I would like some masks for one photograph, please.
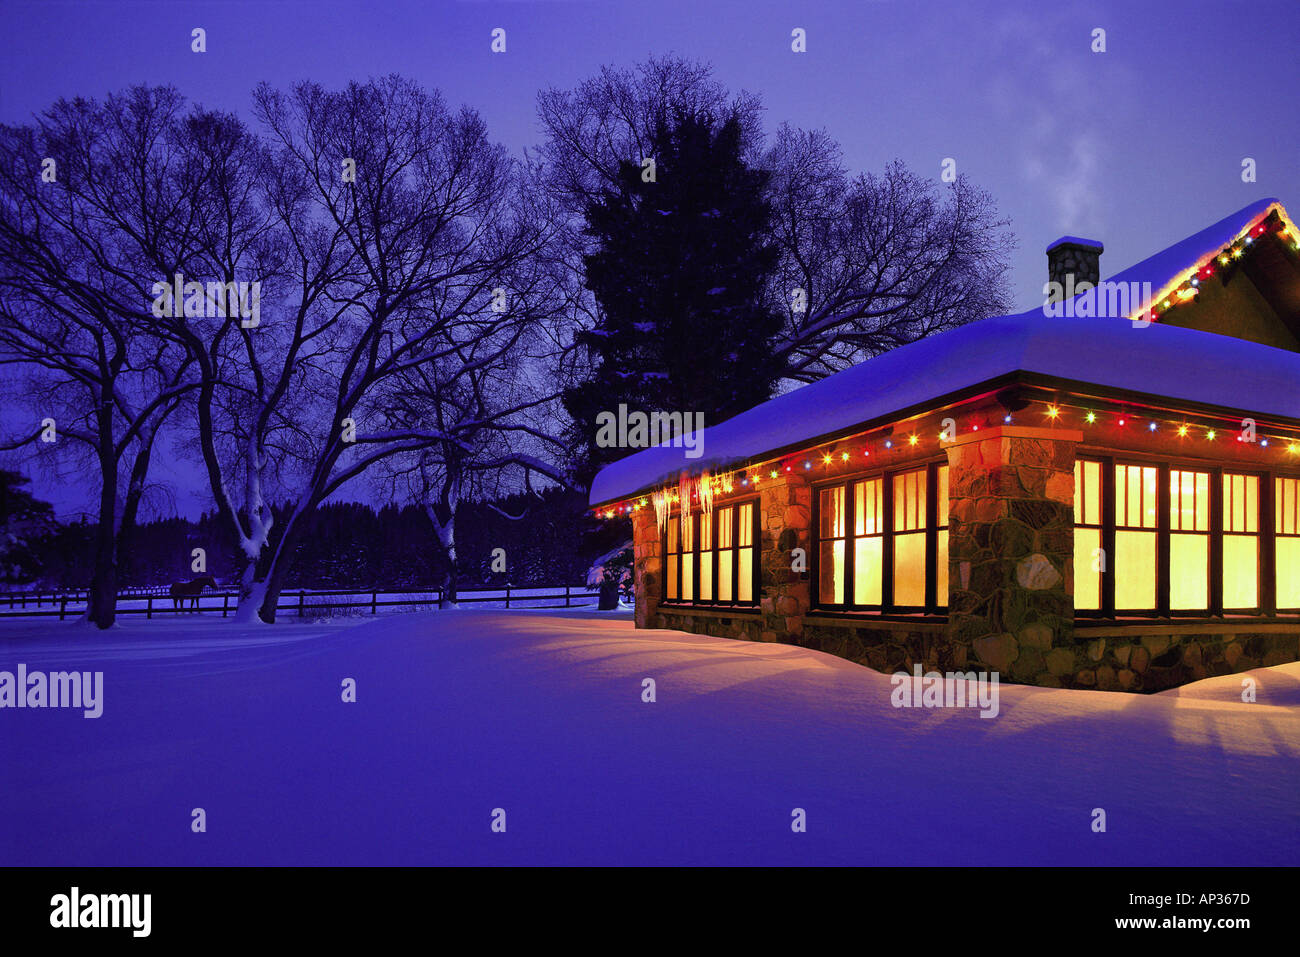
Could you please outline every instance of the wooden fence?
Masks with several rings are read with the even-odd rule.
[[[288,611],[302,617],[321,609],[369,609],[370,614],[377,614],[381,607],[440,605],[442,592],[437,588],[403,589],[374,588],[367,589],[282,590],[277,602],[277,614]],[[519,587],[508,585],[500,587],[457,589],[456,605],[496,602],[510,608],[513,600],[515,607],[562,608],[591,606],[597,602],[598,593],[583,586],[557,586]],[[78,616],[86,610],[88,592],[36,592],[0,593],[0,617],[56,617],[63,621],[68,615]],[[190,597],[183,598],[178,610],[166,586],[124,589],[118,593],[117,616],[142,614],[146,617],[194,614]],[[224,618],[237,609],[238,591],[210,588],[198,597],[198,611],[220,612]],[[535,605],[531,603],[549,601],[557,604]]]

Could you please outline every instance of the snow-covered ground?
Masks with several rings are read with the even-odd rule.
[[[462,611],[251,627],[215,620],[128,622],[105,634],[71,623],[0,623],[0,670],[103,670],[105,711],[98,720],[61,710],[0,709],[0,865],[437,863],[690,864],[1300,864],[1300,664],[1258,670],[1258,702],[1240,702],[1241,676],[1214,679],[1156,696],[1002,686],[999,717],[982,720],[974,710],[894,709],[889,677],[836,658],[792,647],[633,629],[626,613]],[[192,809],[206,810],[207,833],[191,833]],[[340,700],[344,678],[356,679],[357,703]],[[795,807],[806,810],[807,833],[790,830]],[[642,680],[655,678],[657,702],[642,702]],[[1106,810],[1106,832],[1092,831],[1094,808]],[[506,833],[490,829],[496,808],[506,811]]]

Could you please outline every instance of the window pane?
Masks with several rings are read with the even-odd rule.
[[[1149,532],[1116,531],[1116,554],[1114,558],[1114,568],[1117,610],[1149,610],[1154,608],[1156,603],[1156,534]]]
[[[894,531],[911,531],[925,527],[925,516],[926,474],[924,470],[916,470],[894,476],[893,481],[894,507]]]
[[[718,572],[717,589],[719,601],[733,601],[732,581],[733,561],[734,551],[730,550],[720,551],[718,555]]]
[[[693,557],[689,554],[684,554],[681,561],[682,574],[681,597],[683,601],[690,601],[694,599],[693,582],[693,568],[694,564]]]
[[[1074,605],[1077,610],[1099,610],[1101,606],[1101,571],[1093,571],[1094,561],[1094,550],[1101,547],[1101,533],[1099,529],[1085,528],[1076,528],[1074,542]]]
[[[753,547],[738,549],[739,568],[738,595],[738,602],[753,602]]]
[[[715,516],[713,513],[707,514],[702,513],[699,526],[699,548],[701,552],[712,549],[712,529]]]
[[[666,597],[670,600],[675,600],[678,596],[677,575],[679,558],[675,555],[670,553],[667,558],[666,587]]]
[[[695,516],[690,516],[684,523],[682,527],[682,553],[690,552],[694,550],[694,546],[693,542],[694,538]]]
[[[1275,511],[1275,528],[1278,534],[1295,535],[1298,530],[1297,494],[1300,490],[1300,480],[1285,478],[1276,478]]]
[[[1156,490],[1157,468],[1151,467],[1116,465],[1116,525],[1140,528],[1157,528],[1156,510],[1157,504]]]
[[[870,535],[879,534],[882,530],[882,479],[873,479],[854,483],[855,535]]]
[[[739,516],[738,545],[742,547],[753,545],[753,525],[754,507],[751,503],[739,506]]]
[[[855,544],[855,568],[854,603],[862,605],[880,605],[882,601],[882,581],[883,537],[876,536],[856,539]]]
[[[820,535],[821,539],[838,538],[845,536],[845,514],[844,510],[845,496],[845,491],[842,486],[820,489]]]
[[[712,570],[713,553],[709,551],[701,551],[700,556],[699,581],[699,597],[701,601],[712,601]]]
[[[667,552],[671,553],[678,551],[678,533],[679,523],[676,519],[670,518],[667,527]]]
[[[1300,608],[1300,537],[1281,537],[1276,540],[1276,584],[1278,608],[1287,609]]]
[[[924,604],[925,596],[925,534],[920,532],[894,536],[894,604],[902,606],[920,606]]]
[[[1101,463],[1093,461],[1085,461],[1083,465],[1083,490],[1085,506],[1084,513],[1084,523],[1091,525],[1101,525]]]
[[[732,528],[733,508],[729,506],[718,510],[717,527],[717,546],[720,550],[732,547]]]
[[[1223,523],[1225,532],[1258,532],[1258,489],[1259,479],[1255,476],[1224,474],[1223,479]]]
[[[1258,587],[1258,539],[1254,536],[1226,535],[1224,539],[1223,566],[1224,575],[1223,592],[1223,608],[1228,609],[1253,609],[1259,606]]]
[[[1175,534],[1170,536],[1170,605],[1171,609],[1188,610],[1204,609],[1208,607],[1208,577],[1209,535]]]
[[[946,606],[948,602],[949,568],[948,557],[948,531],[944,529],[936,533],[937,544],[936,553],[936,604],[940,606]]]
[[[818,575],[819,587],[818,595],[821,602],[829,604],[841,604],[844,600],[844,540],[834,540],[820,543]]]
[[[937,470],[937,487],[936,492],[937,522],[938,526],[948,526],[949,499],[948,484],[948,465],[941,465]]]

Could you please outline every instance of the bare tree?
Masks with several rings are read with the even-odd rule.
[[[181,268],[195,242],[187,206],[193,185],[189,170],[177,160],[171,138],[182,101],[173,89],[141,87],[99,103],[89,100],[59,101],[30,126],[0,128],[0,338],[0,361],[40,368],[47,386],[57,434],[81,443],[90,451],[99,483],[98,527],[88,618],[103,629],[114,624],[119,557],[126,555],[159,429],[193,385],[185,353],[157,336],[152,314],[153,286],[160,268]],[[25,438],[29,442],[50,434],[39,426]],[[121,471],[125,463],[127,485],[122,495]]]
[[[491,340],[513,314],[499,305],[520,292],[510,288],[511,271],[549,243],[551,227],[519,206],[520,168],[489,140],[481,119],[471,110],[450,111],[438,96],[395,76],[329,92],[314,84],[300,84],[288,95],[261,85],[255,93],[256,114],[270,132],[276,163],[291,164],[304,174],[303,217],[335,244],[349,268],[325,282],[319,300],[331,309],[326,325],[317,327],[312,376],[298,379],[298,432],[286,471],[293,473],[292,505],[254,597],[262,620],[273,621],[276,601],[306,516],[345,484],[386,459],[430,448],[453,437],[432,421],[394,427],[385,402],[394,392],[385,386],[422,368],[476,361],[463,353],[466,341]]]
[[[771,281],[771,296],[786,315],[786,324],[774,347],[784,359],[789,380],[809,382],[910,341],[1006,310],[1009,302],[1006,271],[1012,240],[989,195],[960,175],[945,188],[910,171],[900,162],[891,163],[882,176],[867,174],[851,178],[841,166],[838,146],[823,132],[809,132],[782,126],[763,162],[773,173],[774,237],[783,254]]]

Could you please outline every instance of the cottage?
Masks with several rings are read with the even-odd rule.
[[[1098,285],[1101,243],[1069,237],[1048,246],[1050,302],[1027,313],[984,320],[886,353],[706,429],[695,458],[672,446],[644,449],[600,471],[589,500],[602,517],[631,517],[634,529],[636,626],[803,645],[890,672],[914,667],[995,671],[1005,680],[1047,686],[1150,692],[1204,677],[1300,659],[1300,234],[1279,202],[1264,199]]]

